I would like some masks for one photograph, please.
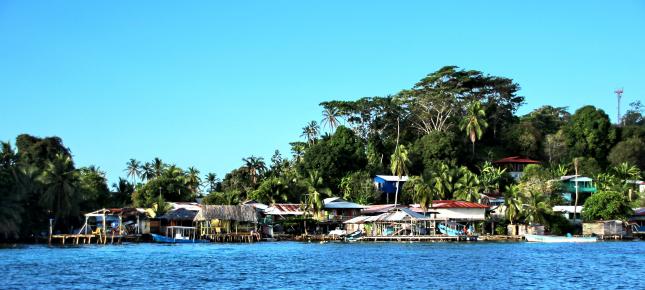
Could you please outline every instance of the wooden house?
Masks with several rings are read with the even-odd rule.
[[[523,174],[524,169],[527,165],[534,164],[540,164],[540,162],[529,158],[518,156],[511,156],[491,162],[495,165],[499,167],[507,170],[507,171],[514,179],[519,180]]]
[[[624,222],[619,220],[610,220],[604,221],[583,222],[583,235],[588,236],[597,236],[601,239],[610,238],[621,238],[628,235],[629,233]]]

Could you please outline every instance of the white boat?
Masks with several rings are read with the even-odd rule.
[[[598,237],[584,237],[562,236],[556,236],[536,235],[532,235],[526,234],[525,238],[528,242],[532,242],[555,243],[577,243],[596,242]]]

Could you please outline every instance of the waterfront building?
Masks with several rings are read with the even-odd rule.
[[[199,212],[195,215],[194,220],[199,230],[199,234],[202,239],[206,239],[218,241],[242,241],[253,238],[259,237],[257,229],[259,220],[259,211],[252,205],[203,205]]]
[[[523,174],[524,169],[527,165],[534,164],[540,164],[540,161],[533,160],[529,158],[518,156],[512,156],[493,161],[492,163],[497,166],[506,170],[515,180],[519,180]]]
[[[390,199],[393,198],[396,193],[397,181],[399,185],[399,193],[400,193],[405,183],[408,179],[408,176],[402,176],[400,179],[398,176],[386,175],[376,175],[373,180],[376,190],[385,194],[387,203],[389,203]]]
[[[563,183],[562,196],[567,204],[565,205],[575,205],[576,195],[576,188],[577,186],[578,198],[578,205],[582,205],[591,194],[595,193],[597,190],[591,178],[579,175],[568,175],[566,176],[562,176],[559,180]]]

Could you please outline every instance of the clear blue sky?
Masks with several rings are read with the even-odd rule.
[[[59,135],[72,150],[78,166],[94,164],[107,171],[111,183],[124,174],[125,162],[130,158],[146,161],[158,157],[183,167],[194,165],[204,173],[212,171],[220,176],[241,165],[241,159],[252,154],[269,159],[276,148],[289,155],[289,142],[300,139],[301,128],[310,120],[321,120],[320,101],[387,95],[409,87],[425,75],[447,64],[512,78],[522,86],[521,94],[528,99],[520,114],[545,104],[577,108],[587,103],[600,107],[615,119],[616,107],[613,89],[625,87],[624,103],[645,98],[645,1],[483,1],[408,1],[404,4],[386,1],[226,1],[111,1],[0,1],[0,8],[0,140],[11,141],[20,133],[42,136]]]

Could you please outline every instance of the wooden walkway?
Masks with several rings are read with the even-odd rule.
[[[241,234],[229,233],[227,234],[208,234],[201,236],[212,242],[229,242],[233,243],[235,242],[250,243],[254,242],[261,241],[261,237],[260,237],[259,233],[249,233]]]
[[[97,244],[121,244],[124,240],[137,241],[141,239],[142,235],[116,235],[107,234],[109,235],[93,234],[57,234],[51,236],[49,242],[50,246],[53,243],[64,245],[68,244],[67,243],[75,245],[96,243]]]

